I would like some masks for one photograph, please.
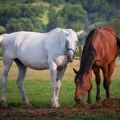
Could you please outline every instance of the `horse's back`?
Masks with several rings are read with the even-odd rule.
[[[23,64],[32,68],[32,67],[37,69],[38,66],[41,66],[41,68],[39,69],[48,68],[47,59],[47,54],[45,50],[44,44],[45,40],[44,41],[46,34],[42,33],[31,32],[19,31],[21,32],[16,32],[4,35],[4,40],[2,41],[3,55],[3,59],[6,60],[8,59],[9,60],[19,59]],[[31,65],[35,64],[34,65],[34,66]],[[6,57],[7,55],[7,59]]]
[[[100,60],[102,63],[102,61],[104,62],[108,62],[108,63],[115,60],[115,59],[117,55],[118,50],[117,48],[116,35],[115,31],[111,28],[104,27],[102,28],[97,28],[95,31],[95,33],[93,37],[93,45],[96,51],[96,60]]]
[[[64,39],[61,40],[62,35],[63,35],[60,28],[58,28],[46,33],[28,32],[24,31],[16,32],[10,34],[6,34],[3,41],[3,44],[4,54],[2,55],[7,56],[7,59],[12,60],[16,59],[16,58],[20,60],[23,64],[34,69],[46,69],[49,67],[48,64],[48,59],[51,60],[52,60],[56,57],[60,55],[64,55],[65,54],[64,51]],[[3,58],[6,59],[5,57]]]
[[[28,39],[29,41],[29,43],[32,44],[36,42],[37,42],[37,40],[33,40],[38,36],[40,36],[41,38],[42,34],[33,32],[19,31],[21,32],[16,32],[8,34],[5,34],[3,39],[2,42],[2,46],[4,51],[6,51],[6,50],[10,52],[14,52],[12,53],[19,51],[16,49],[20,49],[23,44],[23,42],[27,41]]]
[[[5,47],[3,46],[9,44],[15,45],[16,43],[16,45],[23,44],[21,43],[29,37],[33,35],[35,36],[35,34],[37,33],[33,32],[19,31],[21,32],[16,32],[8,34],[5,34],[4,36],[4,40],[2,41],[4,45],[2,46]]]

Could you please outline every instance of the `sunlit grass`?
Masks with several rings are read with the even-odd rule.
[[[30,69],[28,67],[27,72],[25,79],[26,80],[50,80],[50,75],[49,70],[40,70],[42,71]],[[73,67],[77,68],[78,70],[79,65],[79,61],[76,61],[76,60],[72,63],[68,63],[68,66],[66,72],[65,70],[65,74],[63,78],[65,80],[72,80],[73,81],[75,75],[73,71]],[[9,80],[16,80],[18,72],[18,71],[17,67],[15,63],[13,63],[9,72],[8,79]],[[0,60],[0,78],[2,74],[3,65],[2,60]]]

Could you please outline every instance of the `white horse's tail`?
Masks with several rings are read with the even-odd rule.
[[[2,45],[3,35],[0,35],[0,47]]]

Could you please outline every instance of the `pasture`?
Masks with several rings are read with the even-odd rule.
[[[59,96],[61,108],[57,109],[52,109],[51,106],[51,94],[52,96],[51,89],[51,84],[50,79],[49,70],[38,71],[30,69],[28,69],[27,74],[25,80],[25,89],[29,99],[34,108],[30,109],[23,109],[22,106],[20,95],[18,89],[16,85],[17,69],[17,68],[14,62],[12,66],[8,76],[8,80],[6,93],[8,105],[11,107],[7,109],[0,109],[0,119],[38,119],[36,120],[45,119],[54,119],[59,120],[64,119],[75,120],[80,119],[85,120],[89,119],[94,120],[108,119],[112,120],[116,120],[120,119],[120,73],[119,75],[120,68],[119,63],[120,65],[120,61],[118,62],[113,75],[112,78],[112,82],[110,88],[111,94],[111,98],[113,99],[105,100],[105,93],[102,83],[103,85],[103,79],[101,82],[101,101],[103,101],[99,103],[95,103],[96,87],[94,79],[94,74],[92,78],[93,85],[92,92],[92,96],[93,104],[91,105],[87,105],[86,101],[87,95],[85,99],[84,98],[85,105],[76,105],[75,101],[74,100],[74,94],[75,90],[74,77],[75,75],[72,69],[74,66],[77,70],[79,67],[79,60],[74,60],[74,62],[73,63],[69,63],[62,82],[62,86],[60,90],[60,94]],[[2,66],[2,61],[0,61],[0,78],[1,76],[2,70],[3,64]],[[0,97],[1,95],[1,87],[0,88]],[[105,103],[107,103],[106,107]],[[0,85],[1,86],[1,82]]]

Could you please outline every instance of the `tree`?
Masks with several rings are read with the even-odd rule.
[[[55,6],[59,6],[59,5],[64,3],[64,0],[43,0],[46,2],[50,3]]]
[[[58,27],[57,17],[58,17],[56,12],[52,7],[52,5],[49,10],[49,12],[48,16],[49,22],[46,28],[46,31],[50,31],[50,30],[55,28]]]
[[[62,18],[64,18],[64,21],[63,22],[65,27],[69,28],[73,28],[75,30],[79,30],[83,28],[85,20],[87,19],[87,14],[85,10],[84,12],[84,10],[80,4],[78,5],[74,5],[69,4],[65,5],[63,9],[59,12],[59,16]]]
[[[118,19],[114,19],[110,22],[107,24],[109,26],[114,28],[116,32],[118,37],[120,38],[120,18]]]
[[[4,26],[4,28],[7,22],[10,18],[18,18],[20,16],[21,12],[18,7],[14,6],[10,6],[9,5],[5,6],[1,6],[0,9],[0,25]]]
[[[2,26],[0,26],[0,33],[4,33],[6,31],[4,27]]]
[[[32,31],[41,32],[45,32],[45,27],[41,21],[35,17],[31,17],[31,21],[34,26],[34,30]]]
[[[110,22],[112,19],[120,16],[120,7],[117,6],[119,5],[118,2],[119,4],[118,0],[114,0],[117,1],[117,2],[112,1],[110,4],[110,0],[85,0],[87,1],[81,0],[82,5],[83,3],[83,8],[87,11],[88,15],[88,18],[91,24],[93,24],[97,22],[106,22],[104,21]]]
[[[31,21],[30,19],[26,18],[18,18],[20,19],[11,18],[6,25],[7,31],[7,32],[11,33],[9,32],[20,31],[33,31],[34,30],[34,26]]]

